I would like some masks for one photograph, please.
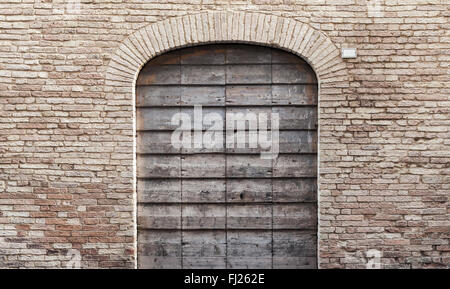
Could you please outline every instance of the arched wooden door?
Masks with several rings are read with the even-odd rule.
[[[243,44],[224,44],[199,46],[172,51],[156,58],[147,63],[140,73],[136,86],[137,126],[138,255],[139,268],[316,268],[317,253],[317,80],[311,67],[299,57],[277,49]],[[200,105],[203,117],[213,112],[216,117],[223,117],[223,129],[228,124],[227,115],[234,113],[253,113],[257,115],[275,113],[279,115],[279,155],[273,159],[263,159],[258,148],[245,148],[227,147],[228,135],[223,137],[224,145],[212,148],[200,147],[178,147],[173,145],[173,134],[181,123],[173,122],[174,114],[184,113],[194,123],[193,108]],[[202,122],[202,130],[209,130],[208,123]],[[196,140],[192,132],[192,142]]]

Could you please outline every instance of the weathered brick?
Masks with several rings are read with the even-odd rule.
[[[125,1],[100,0],[82,5],[81,18],[73,18],[60,3],[35,3],[33,8],[23,9],[22,0],[4,2],[0,11],[1,42],[0,76],[0,251],[10,259],[0,261],[0,267],[20,267],[35,268],[64,267],[68,260],[66,249],[81,249],[82,267],[135,267],[133,216],[133,82],[141,66],[152,57],[164,51],[182,46],[221,40],[243,41],[284,48],[304,57],[314,68],[321,84],[319,101],[320,121],[320,188],[319,267],[324,268],[365,268],[365,253],[371,249],[381,250],[384,268],[450,267],[448,240],[450,221],[448,211],[449,191],[448,164],[449,160],[448,97],[449,38],[445,34],[448,13],[439,1],[387,1],[382,8],[383,17],[365,17],[371,13],[364,1],[273,1],[268,0],[250,1],[193,1],[177,0],[143,4],[138,0]],[[342,60],[339,47],[357,47],[359,56],[355,59]],[[26,28],[38,32],[25,36]],[[212,9],[225,12],[205,13]]]

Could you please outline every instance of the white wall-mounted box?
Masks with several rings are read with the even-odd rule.
[[[341,57],[345,59],[357,58],[357,49],[355,48],[342,48],[341,51]]]

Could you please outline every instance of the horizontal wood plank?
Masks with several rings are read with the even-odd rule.
[[[229,64],[271,64],[271,49],[267,47],[258,46],[254,46],[234,45],[232,44],[227,47],[226,59],[226,63]]]
[[[184,179],[182,182],[182,201],[187,203],[208,202],[225,202],[226,180],[188,180]]]
[[[216,203],[225,202],[226,183],[225,179],[221,180],[195,179],[196,180],[182,179],[139,179],[137,183],[138,193],[138,202],[142,204],[143,203]]]
[[[315,233],[302,231],[281,231],[275,230],[273,233],[273,253],[274,257],[313,257],[316,255],[317,245],[317,239]]]
[[[137,198],[139,203],[151,203],[153,202],[158,203],[182,202],[182,195],[181,191],[182,185],[182,179],[168,180],[159,180],[139,179],[137,182]]]
[[[172,139],[175,132],[165,131],[139,131],[137,134],[137,154],[176,154],[181,153],[185,154],[202,153],[217,153],[258,154],[272,150],[275,150],[276,135],[269,131],[264,139],[267,143],[263,148],[261,145],[261,135],[256,131],[245,131],[243,134],[239,133],[226,133],[219,131],[202,132],[201,134],[204,138],[200,138],[199,147],[195,146],[197,138],[194,137],[194,132],[190,131],[183,132],[184,137]],[[317,153],[317,133],[314,131],[300,131],[291,130],[287,131],[280,131],[278,134],[278,147],[277,151],[280,153]],[[214,146],[210,143],[211,139],[215,142]],[[204,137],[207,133],[209,137]],[[181,139],[185,137],[187,141]],[[183,148],[178,148],[181,144]],[[252,141],[249,140],[252,136]],[[227,148],[227,142],[229,147]]]
[[[273,269],[317,269],[317,257],[275,257],[274,255],[273,260]]]
[[[182,177],[193,177],[198,178],[207,177],[225,177],[225,156],[220,154],[215,155],[213,154],[211,155],[183,155],[181,160],[182,172]]]
[[[210,106],[225,106],[225,86],[181,86],[181,105],[187,105],[191,106],[195,105]]]
[[[181,84],[185,85],[188,84],[202,84],[206,83],[211,84],[225,84],[225,66],[217,65],[193,65],[191,66],[181,66]]]
[[[149,132],[137,131],[137,145],[136,149],[138,154],[149,153],[172,154],[177,153],[181,153],[181,149],[174,146],[172,142],[172,132],[168,132],[164,131],[164,132],[159,131]],[[176,143],[181,143],[181,141],[177,141]]]
[[[317,84],[312,84],[310,85],[272,85],[272,96],[273,104],[296,105],[316,105],[318,97]]]
[[[143,71],[144,71],[154,66],[165,65],[179,65],[180,63],[180,51],[178,50],[173,50],[175,51],[170,51],[161,55],[157,56],[149,61],[150,62],[146,63],[142,70]]]
[[[268,229],[272,228],[272,209],[271,205],[235,205],[229,204],[227,207],[227,229]]]
[[[245,177],[249,178],[262,177],[272,177],[272,161],[265,159],[261,159],[259,155],[242,155],[244,156],[226,155],[227,165],[226,169],[228,177]]]
[[[275,83],[317,83],[317,81],[312,70],[308,67],[303,64],[272,64],[272,82]]]
[[[181,87],[177,85],[175,86],[166,86],[156,85],[148,86],[138,85],[136,88],[136,106],[176,106],[180,104],[181,98]]]
[[[157,66],[152,66],[147,69],[143,69],[140,74],[137,81],[137,85],[179,85],[181,82],[181,74],[180,67],[175,65],[155,65]]]
[[[232,257],[246,257],[261,258],[261,257],[270,259],[272,255],[272,231],[268,230],[257,230],[253,231],[239,230],[231,230],[227,232],[227,241],[228,247],[227,256]]]
[[[227,196],[227,201],[231,203],[241,203],[264,202],[270,202],[272,199],[272,180],[268,179],[252,179],[254,180],[244,179],[241,180],[227,180],[226,184]]]
[[[200,113],[200,108],[197,109],[200,117],[194,117],[195,109],[194,107],[145,107],[137,110],[137,130],[168,130],[172,131],[176,129],[180,129],[182,125],[185,125],[189,128],[194,129],[194,127],[198,127],[204,130],[210,129],[212,126],[216,126],[222,129],[225,127],[224,121],[225,117],[225,108],[218,108],[210,107],[202,108]],[[214,114],[214,118],[208,121],[203,117],[209,114]],[[181,115],[177,118],[175,115]]]
[[[181,257],[181,248],[182,232],[179,230],[159,230],[158,232],[150,230],[139,230],[138,233],[138,252],[144,256],[165,257]]]
[[[314,178],[307,178],[303,179],[299,178],[287,179],[276,179],[276,177],[273,181],[273,202],[313,202],[317,201],[317,180]]]
[[[272,112],[274,113],[278,113],[280,121],[279,122],[279,130],[317,130],[317,107],[273,107]]]
[[[177,204],[165,205],[161,204],[155,205],[143,204],[139,204],[137,210],[138,208],[138,228],[147,229],[181,229],[181,205]]]
[[[163,257],[148,256],[141,254],[143,253],[138,252],[138,261],[137,259],[139,269],[183,269],[181,257],[167,257],[163,256]],[[168,245],[162,244],[158,247],[164,248]]]
[[[292,53],[285,51],[276,49],[272,49],[271,54],[272,52],[272,63],[275,64],[299,64],[308,65],[303,59],[296,55]]]
[[[171,156],[157,155],[141,155],[137,161],[137,175],[139,178],[172,177],[181,177],[181,157],[176,155]]]
[[[228,48],[224,45],[211,45],[209,49],[205,49],[201,46],[187,48],[180,51],[180,55],[181,65],[204,64],[225,64],[225,56]]]
[[[172,124],[172,117],[176,114],[181,112],[180,108],[159,108],[142,108],[137,110],[137,130],[174,130],[179,126],[176,124]]]
[[[195,256],[197,257],[184,257],[183,260],[183,269],[226,269],[226,257],[201,257]]]
[[[291,130],[289,131],[279,131],[279,153],[317,153],[317,131],[297,131]]]
[[[236,65],[226,66],[226,83],[229,84],[266,84],[271,82],[271,65],[257,65],[249,64],[247,65]]]
[[[313,229],[317,228],[317,209],[315,204],[309,203],[302,203],[298,204],[282,204],[284,205],[276,204],[273,205],[273,229]]]
[[[274,160],[273,169],[273,177],[315,177],[317,174],[317,158],[315,154],[307,154],[303,155],[280,155]]]
[[[272,258],[270,257],[228,257],[227,259],[227,263],[228,269],[271,269],[272,267]]]
[[[224,205],[194,204],[187,204],[182,206],[182,224],[184,229],[225,229],[226,225],[226,208]]]
[[[271,85],[226,85],[226,105],[272,105],[272,89]]]
[[[226,234],[224,230],[215,230],[211,231],[205,230],[197,231],[193,230],[183,231],[183,243],[182,247],[183,253],[183,263],[188,261],[189,263],[196,264],[195,258],[214,258],[208,263],[211,264],[213,260],[217,262],[220,260],[221,267],[225,265],[225,261],[226,251]],[[221,257],[223,258],[216,258]]]

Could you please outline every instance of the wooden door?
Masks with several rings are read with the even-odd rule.
[[[317,255],[317,80],[311,67],[299,57],[277,49],[241,44],[199,46],[172,51],[156,58],[147,63],[140,73],[136,86],[137,124],[138,260],[139,268],[315,268]],[[191,116],[196,105],[201,105],[203,114],[213,113],[224,118],[224,127],[228,112],[263,112],[279,114],[279,156],[274,159],[262,159],[258,149],[217,147],[213,148],[177,148],[172,145],[171,137],[177,126],[172,123],[172,116],[181,112]]]

